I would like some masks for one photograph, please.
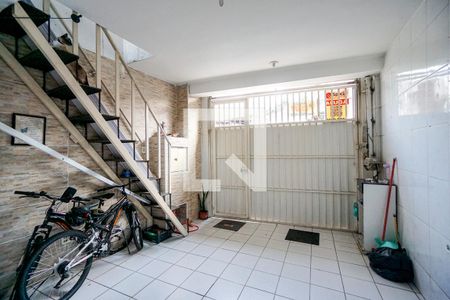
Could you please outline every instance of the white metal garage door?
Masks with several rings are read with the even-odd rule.
[[[217,176],[221,181],[221,192],[216,193],[215,202],[215,215],[243,218],[248,217],[248,206],[247,187],[244,183],[225,163],[226,159],[233,153],[246,164],[248,160],[247,127],[229,127],[216,130],[216,168]]]
[[[342,122],[330,123],[286,126],[288,127],[271,127],[267,129],[268,137],[267,167],[268,171],[268,192],[252,192],[251,199],[250,219],[311,226],[348,229],[353,228],[352,206],[355,199],[355,181],[356,175],[354,145],[353,141],[354,127],[352,123]]]
[[[356,155],[355,151],[356,137],[356,129],[353,114],[354,87],[345,87],[330,91],[338,94],[345,88],[346,107],[345,112],[339,111],[337,117],[330,112],[342,103],[330,99],[326,89],[294,92],[283,95],[250,97],[244,101],[236,101],[229,103],[216,103],[215,151],[216,177],[222,181],[222,191],[214,194],[214,211],[216,215],[247,218],[255,220],[341,229],[355,229],[355,220],[352,214],[352,207],[356,199]],[[244,183],[224,162],[234,152],[251,170],[253,165],[253,141],[252,136],[255,127],[265,126],[267,135],[267,192],[253,192]],[[249,122],[245,122],[245,117],[249,117]]]

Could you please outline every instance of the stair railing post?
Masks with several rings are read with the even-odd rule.
[[[98,69],[96,65],[95,67],[86,55],[82,48],[79,44],[79,51],[84,57],[92,70],[95,70],[99,84],[97,87],[102,88],[115,103],[114,96],[108,87],[105,83],[101,78],[101,64],[102,52],[101,47],[102,43],[101,40],[102,36],[101,31],[102,33],[102,27],[96,23],[97,28],[99,28],[98,38],[100,42],[99,47],[100,50],[95,53],[99,55],[98,63],[99,62]],[[62,16],[56,8],[50,2],[50,7],[57,17],[62,25],[70,36],[72,37],[72,31],[62,19],[61,20]],[[121,109],[121,115],[126,122],[125,123],[131,131],[131,124],[126,115],[125,115]],[[135,132],[137,139],[142,143],[144,142],[137,132]]]
[[[145,123],[145,158],[148,162],[150,156],[149,151],[149,124],[148,119],[149,111],[148,106],[145,102],[144,108],[145,106],[145,117],[144,115]]]
[[[102,82],[101,84],[102,76],[102,67],[101,69],[102,61],[102,43],[101,39],[102,35],[101,26],[97,24],[96,25],[96,65],[95,69],[96,73],[96,87],[98,88],[102,88]]]
[[[162,173],[161,170],[161,129],[158,123],[156,123],[157,129],[157,177],[160,178],[161,178]]]
[[[50,14],[50,0],[43,0],[42,2],[43,12],[47,13],[45,14]]]
[[[133,74],[132,73],[125,60],[122,56],[119,51],[120,51],[109,32],[106,28],[102,27],[103,32],[108,40],[110,44],[113,48],[118,54],[124,68],[124,69],[132,80],[135,82],[136,90],[137,92],[143,100],[144,102],[148,104],[149,111],[153,119],[158,123],[158,119],[151,108],[150,104],[137,84]],[[165,137],[166,135],[165,130],[161,127],[161,132]],[[170,145],[170,141],[167,140],[167,141]],[[156,125],[159,126],[161,125]]]
[[[72,48],[72,52],[74,55],[78,55],[79,51],[79,36],[78,23],[77,23],[72,20],[72,37],[73,39],[72,44],[73,44]],[[77,12],[73,10],[73,14],[77,14]]]
[[[170,142],[169,144],[167,140],[167,143],[167,179],[167,183],[168,181],[167,188],[167,192],[169,195],[170,198],[171,190],[171,147]]]
[[[115,51],[115,102],[115,115],[120,117],[120,60],[118,51]]]
[[[134,83],[132,79],[131,81],[131,122],[131,137],[134,141],[135,137],[135,92]],[[147,126],[147,118],[145,118],[145,126]],[[147,149],[146,152],[147,154]],[[146,143],[147,145],[147,142]]]

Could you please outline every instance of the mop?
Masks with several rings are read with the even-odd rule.
[[[386,241],[385,239],[387,224],[390,205],[391,199],[391,195],[394,177],[394,174],[397,160],[398,159],[394,158],[390,177],[389,184],[387,199],[386,208],[384,217],[383,232],[382,230],[381,240],[380,238],[376,238],[375,240],[378,246],[378,248],[384,248],[399,249],[398,225],[397,218],[397,212],[396,210],[394,218],[395,236],[396,240],[394,241]]]
[[[370,266],[375,273],[384,278],[396,282],[412,282],[414,278],[413,264],[407,253],[406,249],[402,248],[399,242],[397,206],[397,201],[396,204],[396,209],[394,217],[395,235],[395,241],[385,241],[388,216],[395,169],[396,163],[396,159],[394,158],[389,184],[388,194],[382,234],[380,239],[375,239],[378,245],[378,249],[374,249],[368,255]]]

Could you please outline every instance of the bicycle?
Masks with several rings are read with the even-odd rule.
[[[127,184],[124,185],[112,186],[104,188],[98,190],[98,192],[103,192],[111,189],[118,188],[121,190],[122,197],[117,203],[113,205],[102,215],[96,219],[94,219],[94,225],[98,227],[98,229],[102,229],[100,225],[107,225],[113,224],[117,226],[111,226],[111,231],[109,234],[110,247],[107,253],[108,255],[119,251],[123,249],[121,235],[129,236],[125,240],[126,244],[128,245],[132,239],[137,250],[141,250],[143,247],[143,233],[141,224],[139,220],[136,208],[128,199],[128,195],[125,191]],[[120,218],[125,216],[121,214],[124,210],[130,232],[124,232],[124,227],[118,227],[116,224]],[[116,246],[114,248],[114,242]]]
[[[94,257],[102,257],[116,252],[128,246],[133,238],[136,249],[141,250],[143,245],[142,231],[136,210],[126,197],[125,186],[114,186],[98,191],[104,191],[118,187],[122,188],[123,197],[105,212],[101,211],[93,213],[91,207],[79,205],[87,200],[79,198],[73,198],[74,193],[69,197],[51,197],[46,194],[29,192],[16,192],[29,197],[46,197],[53,201],[45,216],[52,222],[62,224],[68,220],[78,220],[77,224],[80,225],[81,221],[85,224],[84,231],[77,230],[72,226],[68,226],[66,230],[49,237],[48,234],[39,244],[34,246],[30,256],[24,263],[16,284],[16,294],[19,299],[31,299],[35,297],[42,297],[42,293],[50,298],[69,299],[81,286],[89,272]],[[62,221],[62,214],[54,213],[53,208],[58,201],[69,203],[70,199],[79,204],[73,207],[69,213],[64,214],[64,221]],[[100,201],[97,208],[101,208],[104,201]],[[72,215],[68,219],[67,215]]]
[[[50,237],[54,230],[54,225],[57,225],[56,230],[61,230],[65,231],[74,229],[75,227],[83,225],[84,221],[81,219],[76,217],[74,212],[80,209],[81,204],[85,205],[93,200],[97,200],[100,201],[96,204],[88,206],[89,209],[96,210],[96,214],[102,213],[100,209],[105,200],[109,199],[114,196],[114,193],[105,193],[93,196],[91,198],[85,199],[78,197],[74,197],[77,191],[76,188],[68,187],[60,197],[51,196],[45,191],[38,192],[16,191],[13,194],[21,195],[20,198],[44,198],[51,201],[51,205],[47,208],[44,219],[42,223],[34,227],[32,234],[28,241],[23,254],[19,261],[16,271],[16,283],[10,296],[10,299],[17,299],[17,279],[21,276],[25,262],[28,261],[32,254],[39,248],[42,243]],[[69,203],[71,200],[73,203],[72,209],[68,213],[59,211],[58,209],[60,204],[65,203]],[[120,249],[118,251],[127,246],[125,245]]]
[[[73,206],[71,211],[79,207],[81,203],[92,200],[99,200],[99,206],[107,199],[108,199],[115,195],[111,193],[94,196],[90,199],[84,199],[73,196],[76,194],[77,190],[69,186],[60,197],[51,196],[44,191],[38,192],[15,191],[14,194],[23,195],[19,198],[44,198],[50,200],[51,204],[46,211],[44,220],[41,224],[34,227],[32,234],[27,243],[24,253],[19,261],[18,267],[16,271],[17,275],[16,278],[18,278],[22,272],[25,263],[44,241],[48,239],[53,231],[53,226],[57,225],[59,229],[66,231],[74,228],[74,226],[80,226],[79,220],[74,218],[71,212],[67,213],[58,211],[59,204],[73,201]],[[16,299],[16,294],[17,284],[13,290],[10,299]]]

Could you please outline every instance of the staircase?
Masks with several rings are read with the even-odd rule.
[[[101,99],[102,87],[80,84],[67,66],[69,64],[78,64],[79,60],[78,51],[70,52],[51,47],[49,42],[51,37],[50,24],[50,16],[26,2],[20,1],[9,6],[0,12],[0,32],[14,37],[15,46],[12,52],[17,63],[24,67],[41,71],[43,78],[39,93],[43,91],[56,102],[63,101],[64,105],[57,103],[60,107],[64,106],[63,117],[81,132],[83,141],[99,148],[99,154],[104,163],[114,165],[115,175],[126,174],[126,181],[132,191],[139,194],[148,199],[151,205],[160,207],[180,233],[187,235],[186,229],[182,225],[167,204],[164,197],[170,197],[170,189],[161,193],[161,175],[159,170],[157,177],[152,174],[149,167],[148,138],[146,134],[146,159],[142,158],[137,150],[133,122],[126,121],[131,125],[132,139],[126,138],[120,128],[120,113],[119,98],[115,99],[116,103],[116,114],[110,114],[102,104]],[[162,139],[170,145],[167,136],[137,85],[126,65],[124,65],[130,76],[135,87],[145,102],[147,116],[147,107],[157,125],[158,133],[158,140]],[[36,48],[19,58],[19,40],[28,37]],[[47,89],[47,77],[49,73],[57,76],[61,85],[51,89]],[[123,61],[107,31],[103,29],[116,51],[116,56]],[[158,153],[158,169],[160,170],[161,161],[160,153]],[[77,108],[78,112],[70,111],[72,106]],[[45,30],[39,30],[38,26],[46,26]],[[165,180],[170,182],[170,170],[168,176]],[[97,86],[101,78],[101,73],[99,81],[97,75]],[[146,119],[146,133],[147,131],[147,117]],[[131,172],[122,172],[129,169]]]

